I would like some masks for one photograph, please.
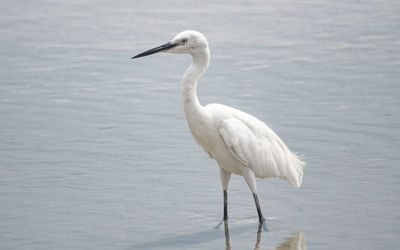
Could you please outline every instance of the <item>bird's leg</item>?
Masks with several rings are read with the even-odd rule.
[[[223,192],[224,200],[224,214],[222,219],[215,228],[215,229],[219,229],[222,223],[227,223],[228,219],[227,210],[227,192],[224,188]]]
[[[224,202],[224,214],[222,219],[215,228],[215,229],[219,229],[222,223],[227,223],[228,219],[227,210],[227,191],[225,190],[223,190]]]
[[[268,228],[267,228],[265,219],[262,214],[261,208],[259,202],[257,193],[253,193],[253,195],[255,202],[258,214],[259,220],[259,224],[261,228],[261,225],[264,231],[268,231]]]
[[[262,224],[265,220],[262,214],[262,213],[259,202],[258,197],[259,196],[255,193],[253,193],[253,195],[254,199],[258,214],[259,218],[259,222]]]
[[[255,202],[259,218],[259,222],[260,228],[262,225],[263,231],[268,231],[267,224],[266,226],[266,221],[262,214],[261,208],[259,203],[258,196],[256,193],[253,193],[253,195]]]
[[[222,183],[224,202],[223,201],[224,210],[224,214],[222,219],[215,228],[215,229],[219,229],[222,223],[227,221],[228,217],[227,204],[228,204],[227,197],[227,190],[231,174],[231,173],[228,172],[220,168],[219,174],[220,172],[221,185]]]
[[[262,213],[258,198],[256,184],[255,175],[254,171],[249,168],[247,168],[245,172],[244,170],[243,176],[253,195],[254,199],[258,214],[259,219],[259,223],[263,226],[264,230],[267,231],[265,220],[262,214]]]
[[[228,213],[227,209],[228,205],[227,196],[227,190],[231,174],[232,173],[230,173],[226,171],[221,168],[220,169],[220,177],[223,190],[224,203],[224,211],[223,220],[227,220],[228,218]]]
[[[224,201],[224,215],[223,219],[226,220],[228,219],[227,204],[227,191],[225,190],[223,191]]]

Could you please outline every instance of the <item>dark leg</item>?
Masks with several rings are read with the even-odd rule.
[[[225,221],[228,219],[227,202],[227,191],[230,178],[231,175],[232,174],[226,171],[221,168],[220,169],[220,177],[223,191],[224,203],[224,210],[223,221]]]
[[[258,198],[257,194],[257,190],[256,185],[255,175],[254,171],[249,168],[246,169],[248,170],[243,172],[243,176],[253,195],[254,199],[258,214],[259,219],[259,223],[262,225],[265,230],[266,232],[267,230],[265,220],[262,214]]]
[[[262,213],[259,202],[258,197],[256,193],[253,193],[253,195],[255,202],[259,218],[259,221],[262,225],[265,220],[262,214]]]
[[[223,219],[226,220],[228,219],[228,215],[227,204],[227,191],[225,190],[223,191],[224,201],[224,215]]]
[[[227,201],[227,191],[225,190],[223,190],[224,204],[224,214],[222,219],[215,228],[215,229],[219,229],[222,223],[227,223],[228,219]]]

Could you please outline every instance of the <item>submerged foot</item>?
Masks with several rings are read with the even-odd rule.
[[[214,227],[214,229],[219,230],[222,224],[226,221],[228,221],[228,218],[223,217],[219,223],[218,223],[216,227]]]
[[[262,231],[266,232],[269,231],[267,227],[267,224],[265,218],[261,217],[263,218],[259,219],[259,226],[262,227]]]

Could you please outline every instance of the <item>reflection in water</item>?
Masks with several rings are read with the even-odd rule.
[[[256,241],[256,243],[254,249],[257,250],[259,249],[260,242],[261,240],[262,224],[259,223],[258,226]]]
[[[248,225],[236,227],[229,231],[228,221],[224,221],[224,235],[221,230],[209,230],[184,234],[171,236],[164,238],[156,238],[151,241],[135,244],[125,249],[130,250],[134,250],[139,249],[143,250],[160,249],[190,249],[192,246],[199,245],[217,240],[222,240],[225,235],[225,250],[231,250],[230,237],[240,237],[241,234],[245,233],[250,234],[254,229],[254,225]],[[302,250],[306,249],[306,242],[303,231],[300,231],[284,239],[285,240],[275,247],[276,250]],[[258,223],[258,226],[254,248],[256,250],[260,249],[261,238],[263,230],[262,225]]]
[[[284,238],[284,241],[274,248],[277,250],[302,250],[306,249],[306,241],[304,235],[305,234],[301,231],[298,232],[293,234],[292,236]],[[226,250],[231,250],[230,242],[229,231],[228,221],[224,221],[225,237],[226,246]],[[254,250],[259,250],[260,243],[261,241],[262,225],[260,224],[259,223],[258,227],[255,246],[254,245]]]
[[[220,230],[207,230],[203,231],[177,235],[159,239],[157,238],[151,241],[140,243],[131,246],[126,250],[134,250],[139,249],[143,250],[171,248],[176,249],[189,249],[190,246],[202,244],[216,240],[220,239],[222,240],[224,236]],[[238,236],[241,234],[251,232],[253,228],[253,225],[248,225],[235,228],[229,232],[228,226],[226,224],[225,229],[225,238],[228,247],[229,245],[229,235],[234,236]]]
[[[296,249],[302,250],[306,249],[306,240],[304,236],[304,232],[300,231],[287,238],[284,238],[284,241],[278,245],[275,249],[278,250],[298,250]]]
[[[229,230],[228,226],[228,222],[226,219],[224,222],[225,235],[226,249],[226,250],[230,250],[231,249],[230,245]]]

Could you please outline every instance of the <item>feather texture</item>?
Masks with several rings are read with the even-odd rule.
[[[225,113],[226,118],[222,119],[219,128],[219,133],[227,149],[234,159],[244,166],[251,168],[255,173],[256,177],[262,178],[277,177],[286,180],[295,187],[299,188],[302,182],[304,162],[300,160],[298,156],[290,150],[278,136],[266,124],[254,117],[248,114],[221,104],[212,104],[207,106],[207,110],[214,110],[213,115],[220,116]]]

